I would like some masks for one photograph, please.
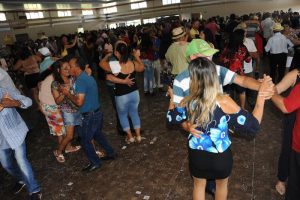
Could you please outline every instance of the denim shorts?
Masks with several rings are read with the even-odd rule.
[[[82,117],[80,113],[78,112],[73,112],[75,113],[69,112],[63,112],[62,110],[63,121],[64,119],[64,125],[67,126],[74,126],[81,125],[82,123]]]

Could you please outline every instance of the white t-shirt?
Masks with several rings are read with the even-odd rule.
[[[245,38],[244,41],[244,43],[243,43],[246,47],[248,51],[248,52],[252,53],[250,52],[257,52],[257,49],[255,45],[253,40],[248,38]],[[249,63],[248,61],[248,63],[244,61],[244,73],[251,73],[253,70],[253,65],[252,58]]]

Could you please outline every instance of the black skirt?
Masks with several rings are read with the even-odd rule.
[[[188,148],[189,154],[189,166],[190,172],[192,176],[197,178],[212,179],[223,179],[228,177],[231,173],[233,161],[232,154],[231,152],[230,147],[222,153],[213,153],[201,150],[199,150]]]

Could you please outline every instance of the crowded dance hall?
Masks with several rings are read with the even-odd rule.
[[[210,200],[300,200],[300,0],[90,0],[0,0],[0,200]]]

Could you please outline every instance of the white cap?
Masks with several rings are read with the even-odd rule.
[[[42,54],[44,56],[48,56],[52,53],[50,51],[47,47],[43,47],[39,49],[38,48],[38,52]]]
[[[104,31],[101,36],[101,37],[105,39],[109,37],[108,36]]]

